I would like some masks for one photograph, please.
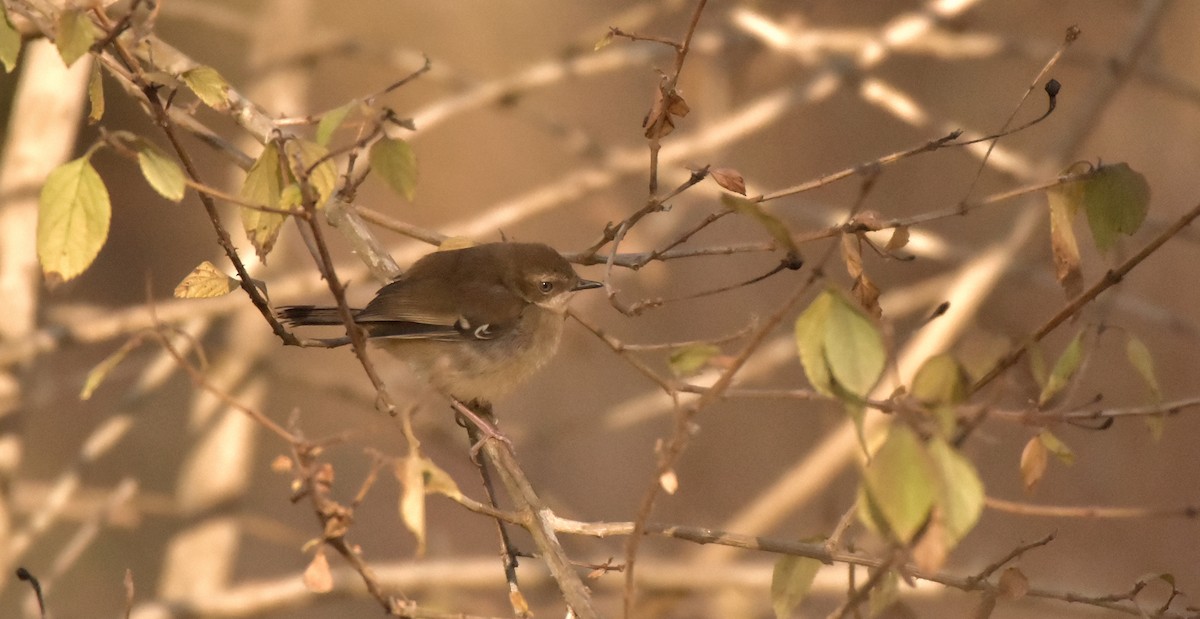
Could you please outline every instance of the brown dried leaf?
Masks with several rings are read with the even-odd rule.
[[[841,254],[846,265],[847,271],[851,278],[858,278],[863,274],[861,248],[861,244],[857,235],[847,234],[841,235]]]
[[[744,178],[740,173],[733,169],[729,168],[716,168],[710,170],[709,174],[718,185],[728,190],[743,196],[747,195]]]
[[[655,91],[654,100],[650,109],[643,121],[643,126],[646,130],[644,134],[646,138],[660,138],[669,135],[674,129],[674,117],[682,118],[690,112],[688,105],[677,92],[664,92],[665,85]]]
[[[426,535],[425,502],[425,491],[423,479],[423,468],[420,455],[414,452],[402,461],[397,463],[395,474],[402,485],[402,489],[399,505],[399,513],[404,524],[417,539],[416,557],[424,555]]]
[[[515,614],[519,617],[532,617],[532,612],[527,601],[519,590],[515,589],[511,589],[509,593],[510,604]]]
[[[1076,237],[1072,227],[1073,209],[1064,200],[1050,197],[1051,242],[1056,270],[1056,277],[1064,289],[1068,298],[1073,298],[1082,291],[1083,281],[1081,266],[1081,260]],[[1051,196],[1058,196],[1052,192]]]
[[[885,246],[885,250],[889,252],[898,250],[904,248],[908,243],[910,238],[908,226],[898,226],[892,231],[894,232]]]
[[[1016,600],[1023,598],[1028,593],[1029,587],[1029,583],[1027,578],[1017,567],[1009,567],[1000,575],[998,588],[1000,593],[1005,599]]]
[[[678,489],[679,483],[678,478],[674,470],[668,470],[660,475],[659,481],[660,485],[667,494],[673,495]]]
[[[882,317],[882,310],[878,302],[880,290],[865,273],[854,282],[852,290],[861,306],[876,318],[878,319]]]
[[[912,549],[913,561],[922,572],[929,573],[937,573],[944,564],[948,556],[950,548],[949,546],[940,507],[935,506],[931,513],[930,521],[922,535]]]
[[[329,564],[323,550],[319,550],[305,570],[303,574],[303,581],[306,587],[311,591],[315,593],[327,593],[333,589],[333,580]]]
[[[1048,451],[1045,445],[1038,436],[1033,436],[1026,444],[1022,452],[1020,460],[1020,470],[1025,491],[1031,493],[1044,475],[1048,462]]]
[[[598,51],[611,44],[614,39],[614,32],[610,29],[595,43],[593,51]]]
[[[291,471],[294,463],[292,459],[286,455],[280,454],[273,460],[270,466],[271,470],[276,473],[285,473]]]

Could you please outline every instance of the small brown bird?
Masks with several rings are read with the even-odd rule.
[[[601,283],[580,278],[568,262],[545,244],[502,242],[431,253],[416,261],[407,272],[382,288],[365,308],[352,310],[355,323],[364,328],[369,339],[406,362],[444,393],[463,401],[490,402],[529,377],[556,352],[562,334],[566,304],[576,291],[600,287]],[[336,307],[287,306],[277,312],[282,320],[292,325],[342,325]],[[349,341],[345,338],[334,341],[339,345]]]

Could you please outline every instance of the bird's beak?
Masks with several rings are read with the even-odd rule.
[[[572,292],[603,287],[603,283],[602,282],[584,279],[580,279],[572,289]]]

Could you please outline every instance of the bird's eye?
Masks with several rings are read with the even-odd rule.
[[[554,288],[554,283],[550,281],[540,281],[539,284],[539,288],[542,293],[547,293],[551,292]]]

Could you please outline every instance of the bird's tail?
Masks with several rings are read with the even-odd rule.
[[[327,325],[342,325],[343,321],[336,307],[321,307],[310,305],[297,305],[293,306],[285,306],[278,309],[277,314],[280,320],[292,326]],[[351,315],[358,314],[362,310],[351,308]]]

